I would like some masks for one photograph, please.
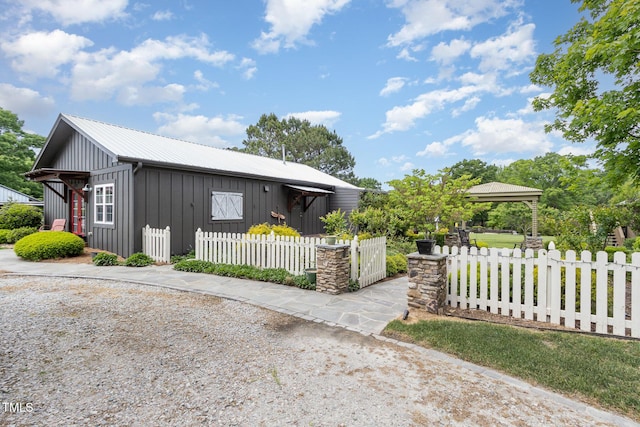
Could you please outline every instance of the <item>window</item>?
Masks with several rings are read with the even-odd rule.
[[[95,199],[94,197],[95,205],[95,223],[102,224],[114,224],[114,184],[95,185]]]
[[[212,207],[211,220],[239,220],[243,219],[243,193],[220,192],[212,191]]]

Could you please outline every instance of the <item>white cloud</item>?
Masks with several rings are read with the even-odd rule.
[[[410,51],[408,48],[404,48],[398,53],[397,57],[398,59],[402,59],[413,62],[417,62],[419,60],[418,59],[411,55]]]
[[[405,86],[407,79],[403,77],[394,77],[388,79],[386,84],[384,88],[380,92],[380,96],[387,96],[391,94],[395,93],[401,90]]]
[[[410,171],[414,169],[415,167],[416,166],[412,163],[410,162],[406,162],[400,166],[400,170],[403,171]]]
[[[434,142],[429,144],[422,150],[416,153],[417,156],[440,157],[442,157],[448,154],[448,149],[447,145],[441,142]]]
[[[526,152],[535,155],[541,155],[552,150],[552,144],[544,130],[544,124],[540,122],[528,122],[518,119],[506,119],[479,117],[475,120],[477,129],[468,131],[456,137],[463,145],[471,148],[474,155],[480,155],[500,153],[521,153]]]
[[[507,34],[477,44],[472,47],[470,52],[471,58],[480,58],[479,70],[484,72],[509,69],[514,64],[520,64],[530,60],[536,56],[533,34],[535,27],[534,23],[525,25],[512,27]]]
[[[216,66],[221,66],[234,59],[233,55],[225,51],[210,51],[208,39],[204,35],[197,38],[190,38],[185,36],[167,37],[164,41],[149,39],[129,51],[117,51],[113,48],[103,49],[94,53],[83,52],[78,54],[72,72],[71,94],[74,100],[101,99],[109,99],[115,95],[129,99],[126,94],[131,92],[132,88],[136,90],[157,79],[164,61],[191,58]]]
[[[309,0],[305,1],[275,0],[267,0],[265,16],[264,20],[272,26],[268,33],[262,32],[260,38],[253,41],[253,47],[261,53],[276,53],[281,47],[292,48],[301,43],[308,43],[307,36],[313,26],[320,23],[325,15],[332,14],[338,12],[352,0]]]
[[[515,5],[519,4],[521,0],[477,0],[473,1],[449,0],[398,0],[388,3],[388,7],[401,9],[407,23],[396,33],[388,36],[388,46],[400,46],[406,44],[411,44],[422,38],[448,30],[469,30],[476,25],[504,15]]]
[[[425,117],[434,111],[442,109],[448,104],[460,101],[471,96],[481,89],[474,86],[466,86],[453,90],[438,90],[426,93],[419,96],[415,99],[413,103],[403,106],[397,106],[386,112],[386,120],[383,126],[383,130],[376,133],[367,138],[374,139],[384,134],[399,131],[405,131],[411,128],[415,125],[415,121]]]
[[[11,111],[20,116],[41,116],[54,110],[55,104],[53,98],[47,96],[43,96],[39,93],[29,88],[21,88],[5,83],[0,83],[0,104],[3,108]]]
[[[204,75],[201,70],[196,70],[194,73],[194,79],[199,83],[196,86],[197,89],[203,91],[207,91],[212,88],[218,88],[219,84],[215,82],[209,80],[204,77]]]
[[[237,68],[242,71],[243,78],[249,80],[253,78],[258,69],[257,69],[255,60],[248,58],[242,58],[240,65]]]
[[[84,37],[66,33],[61,30],[55,30],[51,32],[34,32],[22,35],[14,40],[0,43],[0,47],[7,57],[12,58],[11,67],[26,77],[55,77],[59,72],[59,67],[73,61],[82,49],[93,45],[92,41]]]
[[[163,135],[169,136],[188,141],[219,147],[228,147],[229,143],[220,136],[230,136],[234,137],[243,134],[247,128],[239,121],[243,118],[235,115],[210,117],[199,115],[193,115],[179,114],[175,115],[157,112],[153,116],[158,123],[164,123],[158,128],[157,133]]]
[[[388,166],[390,163],[388,159],[384,157],[382,157],[376,161],[376,164],[383,166]]]
[[[441,42],[432,49],[431,54],[431,59],[443,65],[451,64],[456,59],[467,52],[471,47],[471,43],[463,39],[454,39],[449,44]]]
[[[166,21],[171,20],[174,16],[172,12],[168,10],[163,10],[165,11],[156,11],[152,16],[152,20],[157,21]]]
[[[474,96],[474,97],[467,99],[464,103],[462,107],[453,109],[452,112],[452,117],[457,117],[464,112],[473,110],[480,103],[481,99],[480,97]]]
[[[295,117],[301,120],[305,120],[309,121],[312,125],[323,125],[328,128],[333,127],[335,123],[340,119],[341,113],[336,111],[325,110],[323,111],[312,111],[292,113],[287,114],[285,118]]]
[[[596,151],[593,147],[581,145],[580,146],[574,145],[563,145],[557,152],[558,154],[563,155],[575,155],[573,156],[583,155],[587,156],[592,154]]]
[[[121,90],[118,96],[118,101],[122,104],[130,106],[135,105],[151,105],[156,103],[169,102],[180,102],[182,99],[185,92],[185,87],[178,84],[170,84],[163,86],[154,86],[136,87],[130,86]]]
[[[111,0],[107,1],[101,0],[22,0],[22,7],[28,10],[39,10],[48,13],[57,21],[66,26],[68,25],[95,22],[100,22],[112,19],[117,19],[126,16],[125,10],[129,0]]]

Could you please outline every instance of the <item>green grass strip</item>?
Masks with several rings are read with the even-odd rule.
[[[400,339],[408,339],[420,345],[448,353],[470,362],[495,369],[535,384],[541,385],[570,396],[577,396],[588,402],[630,417],[640,421],[640,342],[597,337],[581,334],[557,332],[543,332],[479,322],[475,323],[442,320],[422,321],[410,325],[394,319],[386,328],[386,333]]]

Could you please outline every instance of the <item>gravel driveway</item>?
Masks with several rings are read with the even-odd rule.
[[[0,425],[30,425],[65,426],[80,425],[183,426],[291,426],[530,425],[607,425],[577,406],[566,405],[551,394],[535,393],[453,364],[449,360],[430,357],[427,352],[402,347],[395,344],[216,297],[124,283],[95,280],[0,276],[0,421]]]

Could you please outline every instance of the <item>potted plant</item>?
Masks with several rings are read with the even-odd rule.
[[[339,208],[338,210],[327,213],[325,216],[321,216],[320,219],[324,224],[325,231],[329,235],[325,236],[326,244],[330,245],[334,245],[336,242],[337,236],[347,232],[347,221],[345,217],[345,212],[341,211]]]
[[[428,224],[424,239],[417,239],[416,242],[418,253],[424,255],[432,255],[433,246],[435,246],[436,242],[435,240],[431,238],[431,234],[433,230],[433,226],[430,224]]]

